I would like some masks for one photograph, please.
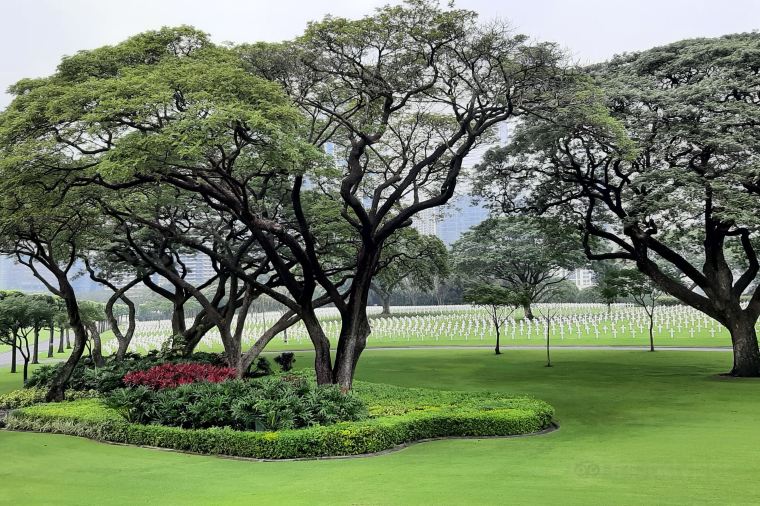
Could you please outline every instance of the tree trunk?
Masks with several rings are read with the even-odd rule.
[[[338,344],[333,372],[333,381],[339,385],[345,393],[351,389],[356,366],[359,358],[366,345],[366,341],[371,329],[366,314],[366,303],[363,307],[357,304],[349,306],[349,312],[343,318],[340,337]]]
[[[23,384],[26,385],[28,378],[28,370],[29,360],[25,358],[23,368]]]
[[[233,338],[231,339],[227,339],[223,338],[223,342],[225,350],[225,357],[228,367],[235,369],[237,378],[243,378],[243,377],[247,371],[244,369],[243,364],[240,341]],[[222,331],[220,328],[220,334]]]
[[[33,351],[32,364],[39,364],[39,335],[40,331],[39,327],[34,327],[34,336]]]
[[[526,319],[531,320],[535,319],[532,311],[531,303],[525,303],[524,305],[523,303],[524,317]]]
[[[48,345],[48,358],[50,358],[54,357],[54,350],[55,346],[54,337],[54,332],[55,328],[53,323],[51,323],[49,327],[49,332],[50,332],[49,336]]]
[[[72,349],[72,346],[70,340],[70,335],[69,328],[66,328],[65,332],[66,334],[66,349]]]
[[[74,345],[71,354],[68,359],[60,369],[59,372],[53,380],[49,391],[46,396],[46,401],[51,402],[58,402],[64,400],[65,391],[72,373],[80,359],[84,351],[87,339],[86,330],[82,322],[75,293],[64,273],[58,276],[61,295],[66,304],[69,321],[74,333]]]
[[[11,368],[10,372],[12,373],[16,373],[17,371],[17,350],[18,337],[14,336],[12,349],[11,364]]]
[[[500,326],[497,322],[495,326],[496,328],[496,339],[495,354],[497,355],[501,354],[500,347]]]
[[[650,352],[654,352],[655,350],[654,346],[653,329],[654,325],[653,316],[650,316],[649,320],[649,332],[650,348]]]
[[[729,329],[732,338],[734,360],[732,369],[730,375],[738,377],[756,377],[760,376],[760,353],[754,324],[742,316],[735,319]]]
[[[315,352],[315,357],[314,366],[318,384],[323,385],[332,384],[334,381],[330,351],[330,344],[329,340],[326,336],[318,319],[313,311],[305,311],[301,316],[313,345]]]
[[[382,301],[382,310],[381,314],[384,315],[389,315],[391,314],[390,305],[390,294],[379,294]]]
[[[381,252],[379,247],[373,253],[369,253],[365,250],[360,251],[357,265],[366,266],[353,281],[350,295],[341,319],[341,329],[338,343],[333,371],[333,381],[339,385],[344,393],[351,389],[356,366],[360,356],[366,346],[371,329],[367,315],[367,305],[372,276]]]
[[[97,324],[95,322],[91,322],[87,325],[92,341],[92,345],[91,352],[94,363],[96,367],[102,367],[106,364],[102,354],[102,345],[100,335]]]
[[[200,322],[202,323],[195,324],[185,331],[183,335],[183,346],[177,351],[184,357],[190,357],[193,353],[203,338],[214,325],[205,319]]]
[[[64,329],[63,327],[59,327],[59,338],[58,353],[64,353],[65,349],[64,336]]]
[[[546,346],[547,362],[546,367],[552,367],[551,361],[550,350],[550,318],[547,318],[546,342]]]

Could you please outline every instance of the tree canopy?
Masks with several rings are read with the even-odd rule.
[[[760,33],[746,33],[711,39],[691,39],[637,53],[623,55],[566,76],[566,83],[551,114],[536,115],[525,120],[511,147],[490,152],[482,168],[478,189],[503,209],[525,208],[558,216],[583,228],[586,256],[596,260],[620,260],[632,262],[664,291],[721,322],[731,333],[735,351],[733,374],[744,376],[760,375],[760,358],[754,326],[760,314],[760,291],[753,287],[748,306],[742,307],[741,298],[754,283],[759,267],[755,244],[758,232],[758,163],[760,135]]]

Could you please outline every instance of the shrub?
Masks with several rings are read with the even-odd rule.
[[[283,352],[274,359],[278,364],[283,372],[287,372],[291,371],[295,362],[295,354],[292,352]]]
[[[133,371],[125,375],[123,379],[124,384],[130,386],[146,386],[155,390],[160,390],[203,381],[214,383],[219,383],[236,377],[235,369],[204,364],[190,363],[165,363],[151,368],[146,371]]]
[[[45,402],[46,390],[37,388],[29,388],[17,390],[0,395],[0,409],[13,409],[21,407],[32,406],[30,405]]]
[[[127,422],[117,411],[106,406],[98,400],[85,400],[55,404],[46,404],[15,410],[8,416],[7,425],[9,429],[62,433],[115,442],[169,448],[189,452],[269,459],[295,458],[361,454],[383,451],[405,443],[431,438],[458,436],[504,436],[536,432],[550,425],[554,409],[541,401],[523,397],[512,398],[497,394],[445,392],[355,382],[356,395],[381,412],[395,412],[357,421],[270,432],[239,431],[228,428],[187,429],[157,425],[144,425]],[[465,398],[461,406],[452,408],[450,403]],[[412,400],[418,394],[422,402],[416,405]],[[150,392],[154,395],[171,391]]]
[[[45,402],[47,389],[36,388],[26,388],[17,390],[0,395],[0,409],[13,409],[30,406]],[[87,391],[66,391],[66,400],[74,400],[86,398],[98,397],[98,392],[93,390]]]
[[[270,361],[265,357],[258,357],[254,368],[249,370],[246,377],[257,378],[267,376],[272,374],[272,367]]]
[[[186,384],[173,389],[154,390],[145,386],[115,390],[107,399],[107,405],[117,409],[131,422],[147,424],[151,423],[189,428],[229,427],[241,430],[269,430],[292,429],[361,419],[367,416],[367,410],[362,401],[354,395],[343,395],[337,387],[320,387],[313,383],[297,376],[272,377],[249,381],[235,380],[218,383],[207,382]]]

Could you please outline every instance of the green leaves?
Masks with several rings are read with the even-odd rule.
[[[535,301],[546,295],[548,290],[560,280],[559,269],[571,269],[583,264],[582,249],[577,231],[552,219],[518,216],[488,219],[462,236],[451,248],[455,272],[463,279],[471,283],[476,282],[501,285],[528,301]]]

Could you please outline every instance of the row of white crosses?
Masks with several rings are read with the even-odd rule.
[[[649,321],[643,309],[627,304],[614,304],[610,312],[604,304],[536,304],[534,310],[535,320],[523,319],[519,312],[506,320],[502,328],[502,336],[506,339],[545,339],[547,320],[540,315],[550,313],[554,315],[551,323],[551,339],[647,338]],[[495,335],[491,322],[483,310],[467,305],[446,306],[420,306],[394,307],[395,315],[378,317],[381,307],[369,307],[372,341],[426,341],[481,340],[492,339]],[[726,330],[715,321],[694,309],[683,306],[662,306],[657,308],[654,321],[654,336],[672,338],[693,338],[697,336],[727,337]],[[171,324],[169,320],[139,322],[129,350],[139,352],[160,348],[171,334]],[[250,345],[281,316],[282,312],[248,314],[244,335],[244,345]],[[326,335],[335,343],[340,331],[339,312],[334,308],[319,308],[318,313]],[[299,322],[275,338],[280,342],[297,347],[309,346],[308,335],[304,326]],[[198,349],[221,349],[221,341],[218,330],[214,327],[203,339]],[[117,343],[110,341],[105,345],[106,353],[115,351]]]

